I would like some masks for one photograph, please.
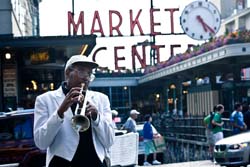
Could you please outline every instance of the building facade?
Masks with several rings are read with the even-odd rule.
[[[236,14],[249,7],[250,3],[249,5],[249,0],[211,0],[212,3],[215,4],[215,5],[218,9],[219,10],[221,15],[221,19],[225,19],[234,15],[235,14]]]
[[[0,12],[0,26],[1,24],[0,31],[0,35],[4,35],[4,36],[8,35],[13,36],[38,36],[39,34],[39,2],[41,2],[41,0],[3,0],[1,1]]]

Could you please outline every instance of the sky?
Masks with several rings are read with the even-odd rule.
[[[149,15],[149,11],[151,3],[151,0],[74,0],[74,5],[75,21],[76,23],[80,12],[84,11],[84,17],[85,35],[90,34],[90,32],[94,15],[94,11],[98,11],[103,29],[106,37],[101,37],[97,32],[97,43],[92,53],[100,47],[107,47],[107,50],[98,53],[96,60],[101,67],[107,67],[110,69],[115,69],[114,65],[115,61],[114,54],[114,47],[121,46],[125,48],[118,51],[118,56],[125,59],[118,62],[118,67],[125,67],[131,70],[132,66],[131,49],[132,45],[135,45],[146,40],[150,41],[150,37],[148,35],[142,36],[139,35],[139,30],[135,28],[135,36],[130,36],[129,19],[129,9],[133,11],[135,17],[139,10],[143,9],[139,18],[144,34],[149,34],[150,30],[149,25],[150,18]],[[68,11],[72,11],[72,0],[43,0],[40,4],[40,36],[51,36],[68,35],[68,20],[67,15]],[[170,14],[163,10],[167,8],[179,8],[179,11],[174,13],[174,27],[175,33],[183,33],[179,21],[181,13],[184,7],[195,0],[153,0],[153,7],[161,10],[154,15],[154,20],[162,25],[155,27],[155,31],[169,34],[171,31]],[[197,44],[202,42],[200,41],[196,41],[185,35],[161,35],[156,37],[156,45],[164,45],[164,48],[160,49],[161,54],[160,61],[164,61],[168,59],[170,55],[170,45],[179,44],[182,46],[175,49],[175,54],[185,52],[188,44]],[[108,14],[109,10],[115,10],[120,12],[122,17],[122,25],[120,29],[124,37],[109,37],[109,19]],[[148,46],[146,55],[147,57],[146,63],[150,66],[150,49]],[[115,25],[118,23],[117,17],[113,17],[112,21]],[[140,64],[138,60],[136,60],[136,68],[141,68]],[[80,36],[80,31],[77,32]],[[139,52],[142,50],[138,48]]]

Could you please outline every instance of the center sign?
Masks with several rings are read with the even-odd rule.
[[[146,34],[145,29],[148,29],[148,27],[144,27],[141,20],[144,19],[142,15],[143,10],[141,8],[137,11],[129,10],[129,27],[127,27],[129,32],[129,36],[146,36],[155,37],[161,35],[183,35],[186,33],[188,36],[196,40],[206,40],[213,37],[218,31],[220,27],[220,16],[218,11],[216,7],[211,3],[206,0],[198,0],[193,2],[186,6],[181,15],[180,21],[182,29],[185,33],[176,33],[174,25],[175,25],[175,12],[179,12],[179,8],[167,8],[162,10],[158,8],[149,8],[149,27],[150,32]],[[82,35],[89,34],[94,34],[100,37],[124,37],[123,26],[123,16],[119,11],[115,10],[108,10],[108,23],[109,27],[108,32],[104,32],[103,23],[99,11],[95,11],[92,18],[91,26],[90,30],[86,34],[85,25],[85,16],[83,11],[80,12],[77,23],[75,22],[73,12],[68,12],[68,35],[74,35],[79,34],[78,30]],[[146,59],[146,47],[150,47],[151,53],[155,53],[154,57],[158,64],[161,60],[161,49],[166,47],[163,45],[156,44],[154,41],[149,44],[142,45],[141,56],[139,53],[136,46],[131,46],[132,68],[135,69],[135,64],[136,60],[140,62],[141,68],[145,68],[147,66]],[[165,12],[166,20],[170,19],[169,24],[168,32],[160,32],[156,30],[161,28],[163,22],[158,22],[155,20],[155,16],[158,16],[159,12]],[[121,70],[126,68],[124,67],[120,67],[118,64],[119,61],[124,61],[126,57],[118,56],[118,51],[126,48],[123,46],[114,46],[114,62],[116,70]],[[182,46],[179,44],[171,44],[169,50],[170,48],[170,56],[175,56],[174,48],[179,48]],[[96,49],[93,55],[93,59],[95,60],[99,53],[108,49],[105,47],[101,47]],[[191,44],[187,44],[187,48],[194,46]],[[74,29],[72,34],[71,29]],[[137,35],[136,32],[140,32]]]

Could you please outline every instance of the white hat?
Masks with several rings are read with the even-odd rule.
[[[141,113],[136,110],[132,110],[131,109],[130,114],[139,114]]]
[[[83,63],[88,65],[92,67],[93,68],[94,68],[98,67],[98,64],[87,57],[88,56],[82,55],[73,55],[73,57],[72,55],[68,61],[67,61],[65,66],[65,70],[70,66],[75,63]]]
[[[112,115],[117,116],[118,114],[119,113],[115,110],[111,110],[112,114]]]

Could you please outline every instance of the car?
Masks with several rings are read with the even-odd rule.
[[[33,117],[34,109],[26,109],[22,110],[7,112],[2,112],[0,115],[0,166],[8,166],[31,167],[35,166],[37,167],[45,165],[46,154],[35,146],[33,138]]]
[[[139,134],[139,140],[138,161],[138,165],[143,165],[144,159],[145,150],[144,149],[143,129],[144,123],[139,123],[136,125],[136,129]],[[162,150],[161,151],[157,151],[157,160],[163,163],[164,153]],[[152,125],[151,125],[153,130],[153,134],[159,134],[155,127]],[[153,156],[152,154],[148,156],[148,161],[151,162],[153,161]]]
[[[0,112],[0,167],[44,167],[46,160],[46,151],[38,149],[35,145],[33,137],[33,127],[34,113],[34,109],[23,109],[25,110],[20,110],[8,112]],[[120,130],[116,129],[115,131],[116,137],[115,142],[111,150],[112,157],[111,162],[112,165],[127,166],[131,167],[136,165],[138,160],[137,156],[138,154],[138,147],[127,147],[134,144],[137,146],[139,142],[139,135],[135,133],[129,133],[125,130]],[[125,150],[128,150],[126,155]]]
[[[250,132],[245,132],[239,134],[224,138],[217,142],[216,143],[214,147],[214,158],[216,162],[217,163],[222,166],[228,166],[226,167],[237,166],[244,166],[246,167],[249,163],[250,165]]]

